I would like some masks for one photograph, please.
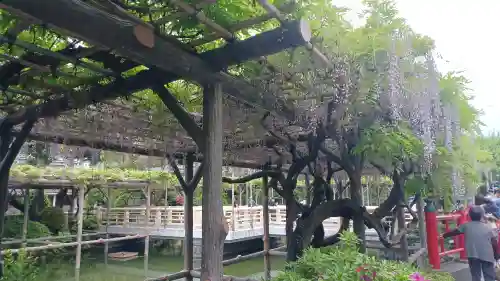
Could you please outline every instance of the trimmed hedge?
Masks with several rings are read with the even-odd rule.
[[[22,238],[23,226],[23,222],[24,220],[23,215],[17,215],[13,216],[6,216],[4,236],[6,238],[15,238],[19,239]],[[47,226],[41,223],[32,221],[28,221],[28,228],[27,237],[28,239],[35,238],[46,237],[51,236],[51,232]]]

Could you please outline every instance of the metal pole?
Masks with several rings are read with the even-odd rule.
[[[146,232],[144,248],[144,267],[145,277],[147,280],[148,276],[149,254],[149,246],[150,242],[149,227],[150,225],[149,220],[150,218],[151,192],[149,184],[146,188],[146,205],[145,222]]]
[[[81,257],[82,244],[83,222],[84,203],[85,201],[84,196],[85,198],[85,186],[81,186],[79,187],[78,196],[79,203],[78,210],[78,217],[77,224],[78,222],[77,239],[76,261],[75,264],[75,281],[79,281],[80,277]]]
[[[167,214],[168,212],[168,181],[166,181],[165,184],[165,188],[164,205],[164,214]],[[166,226],[166,219],[164,225],[163,223],[164,229]],[[160,225],[162,220],[160,214]]]
[[[194,189],[192,190],[184,190],[184,227],[185,231],[184,250],[184,268],[187,272],[193,270],[193,252],[194,248],[193,241],[193,219],[194,193]],[[192,154],[187,154],[185,158],[185,163],[184,167],[185,171],[185,181],[190,182],[193,177],[193,168],[194,160]],[[193,279],[191,275],[188,275],[185,280],[188,281],[192,281]]]
[[[253,191],[253,186],[250,182],[249,185],[250,195],[250,205],[254,206],[252,205],[254,205],[253,202],[254,204]]]
[[[24,216],[23,223],[22,242],[21,247],[23,248],[27,246],[26,240],[27,240],[28,227],[29,217],[29,202],[30,204],[29,197],[30,190],[28,187],[26,190],[25,188],[24,201]]]
[[[235,197],[234,188],[234,184],[231,185],[232,189],[232,204],[231,221],[231,230],[234,231],[235,231],[235,216],[236,218],[235,211],[236,211],[235,204],[235,200],[234,195]],[[234,178],[234,173],[232,177]]]
[[[107,188],[107,196],[106,215],[106,239],[109,239],[110,237],[109,232],[108,234],[108,229],[110,222],[111,201],[111,190],[109,186]],[[104,247],[104,257],[105,265],[107,268],[108,263],[109,247],[109,243],[110,242],[106,241]]]
[[[264,259],[264,280],[267,281],[271,279],[270,273],[271,269],[270,255],[269,251],[270,251],[269,223],[269,204],[268,206],[269,198],[268,194],[269,192],[268,182],[268,178],[266,175],[263,179],[263,183],[262,187],[263,191],[262,201],[263,211],[263,223],[264,233],[263,237]]]
[[[240,207],[242,204],[242,191],[241,184],[236,185],[238,186],[239,195],[239,199],[238,204]]]
[[[245,196],[246,204],[247,206],[251,205],[249,203],[249,188],[248,183],[245,183]]]

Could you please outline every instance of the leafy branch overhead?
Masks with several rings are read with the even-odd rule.
[[[109,16],[88,23],[103,31],[100,35],[64,18],[55,18],[34,6],[41,2],[4,0],[0,23],[1,40],[0,53],[7,62],[0,67],[1,91],[0,109],[12,124],[17,125],[35,113],[42,116],[30,135],[32,139],[168,158],[175,169],[174,156],[194,155],[198,161],[203,161],[204,152],[202,107],[203,85],[219,81],[225,90],[223,130],[224,164],[233,165],[250,162],[263,170],[239,179],[222,178],[222,182],[234,184],[270,178],[268,185],[285,199],[287,207],[286,228],[289,260],[296,260],[308,246],[321,247],[340,242],[340,231],[347,230],[352,220],[357,237],[364,241],[365,226],[375,229],[385,247],[393,247],[407,232],[405,225],[393,236],[383,218],[403,209],[411,210],[404,195],[410,193],[449,197],[474,189],[478,182],[478,171],[472,163],[487,167],[494,158],[473,142],[479,131],[479,113],[471,104],[466,79],[458,73],[439,74],[432,55],[435,49],[433,40],[414,31],[398,13],[394,2],[386,0],[365,0],[361,24],[355,26],[348,21],[345,9],[330,1],[269,1],[282,12],[276,13],[248,1],[172,1],[168,3],[137,0],[86,1],[84,10],[101,11]],[[77,183],[99,185],[135,179],[175,185],[177,181],[171,174],[157,171],[113,170],[59,170],[16,165],[11,172],[12,178],[21,181],[68,179]],[[372,214],[363,205],[361,194],[364,174],[375,171],[391,179],[392,188],[388,196]],[[322,222],[329,217],[343,217],[339,233],[326,238]],[[302,174],[309,175],[305,183],[313,198],[304,204],[296,198],[298,181]],[[32,21],[19,11],[29,11],[31,16],[64,28],[52,29]],[[99,47],[64,34],[61,30],[76,32],[83,38],[92,37]],[[69,11],[80,16],[81,1],[74,1]],[[43,3],[55,9],[69,2],[53,0]],[[308,20],[313,35],[310,43],[305,28],[301,19]],[[184,189],[200,180],[200,173],[194,181],[180,181]],[[276,44],[288,50],[279,53]],[[181,179],[180,170],[174,169],[177,177]],[[348,188],[349,198],[342,198]]]

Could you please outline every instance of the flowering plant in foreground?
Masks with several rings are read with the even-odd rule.
[[[275,281],[293,281],[297,280],[306,281],[336,281],[340,280],[345,281],[450,281],[454,280],[450,274],[441,272],[430,272],[420,271],[412,265],[407,263],[385,260],[372,256],[359,253],[358,248],[358,241],[357,236],[350,232],[346,232],[341,236],[342,242],[335,246],[316,249],[310,249],[306,250],[302,258],[295,262],[289,265],[288,269],[272,280]]]
[[[411,275],[410,276],[410,280],[415,281],[430,281],[430,280],[425,278],[421,273],[417,272],[416,272]]]
[[[363,281],[372,281],[376,280],[377,272],[371,268],[370,267],[369,265],[365,264],[356,268],[356,272],[359,274],[359,279]],[[422,274],[418,272],[414,272],[408,276],[408,280],[415,281],[432,281],[423,276]]]

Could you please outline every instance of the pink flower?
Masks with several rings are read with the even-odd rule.
[[[416,272],[414,273],[409,276],[410,280],[415,281],[429,281],[425,279],[425,277],[418,272]]]

